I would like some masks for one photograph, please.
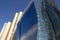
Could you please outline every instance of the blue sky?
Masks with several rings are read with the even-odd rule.
[[[55,0],[55,2],[60,12],[60,0]]]
[[[23,11],[26,7],[30,0],[0,0],[0,32],[2,28],[2,27],[5,22],[10,21],[12,20],[15,13],[21,11]],[[59,10],[60,10],[60,0],[55,0],[55,1],[57,5]]]
[[[12,21],[13,17],[16,12],[23,11],[26,7],[29,2],[29,0],[0,0],[0,32],[2,28],[2,27],[5,22]]]

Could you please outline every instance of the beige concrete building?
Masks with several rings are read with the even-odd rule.
[[[14,17],[12,22],[5,23],[2,30],[1,31],[0,36],[0,40],[15,40],[15,33],[17,26],[18,23],[21,19],[23,15],[23,13],[21,11],[20,13],[16,13]]]
[[[5,23],[2,30],[0,36],[1,34],[0,39],[1,40],[5,40],[6,37],[8,33],[9,27],[10,29],[11,22],[7,22],[9,23]]]

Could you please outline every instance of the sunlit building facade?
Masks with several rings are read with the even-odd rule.
[[[12,22],[9,22],[5,23],[1,31],[0,36],[0,40],[16,40],[16,32],[15,34],[17,26],[18,23],[21,19],[23,15],[23,14],[24,13],[20,12],[15,14],[13,19]]]

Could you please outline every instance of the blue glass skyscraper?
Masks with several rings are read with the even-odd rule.
[[[59,40],[60,34],[59,35],[60,31],[60,19],[58,15],[57,16],[57,11],[56,13],[54,8],[49,1],[50,0],[31,0],[31,1],[25,10],[23,11],[24,15],[20,22],[18,24],[17,29],[17,33],[18,35],[17,36],[19,40]]]

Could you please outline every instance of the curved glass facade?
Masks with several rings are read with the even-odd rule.
[[[38,20],[36,10],[33,2],[32,2],[28,9],[25,13],[22,19],[17,26],[17,31],[16,29],[17,33],[16,31],[17,36],[15,36],[19,39],[16,40],[36,40],[37,39],[37,35],[38,25]]]
[[[30,4],[26,12],[25,13],[25,14],[22,19],[21,22],[19,22],[17,29],[17,34],[16,32],[18,39],[19,40],[59,40],[59,37],[60,33],[59,35],[60,31],[60,21],[59,23],[60,20],[58,16],[56,14],[52,6],[48,1],[44,0],[33,0],[33,2],[31,2],[31,6]],[[56,25],[56,23],[57,23],[57,24]]]
[[[54,27],[52,27],[54,31],[55,35],[55,39],[58,40],[59,40],[59,37],[57,36],[60,36],[60,19],[56,12],[55,11],[53,7],[54,6],[49,5],[51,4],[45,3],[47,4],[46,7],[46,11],[49,17],[51,22],[52,22],[52,26]]]
[[[48,40],[48,34],[47,27],[44,20],[42,13],[42,1],[44,0],[36,0],[34,1],[37,14],[38,18],[38,29],[37,40]]]

